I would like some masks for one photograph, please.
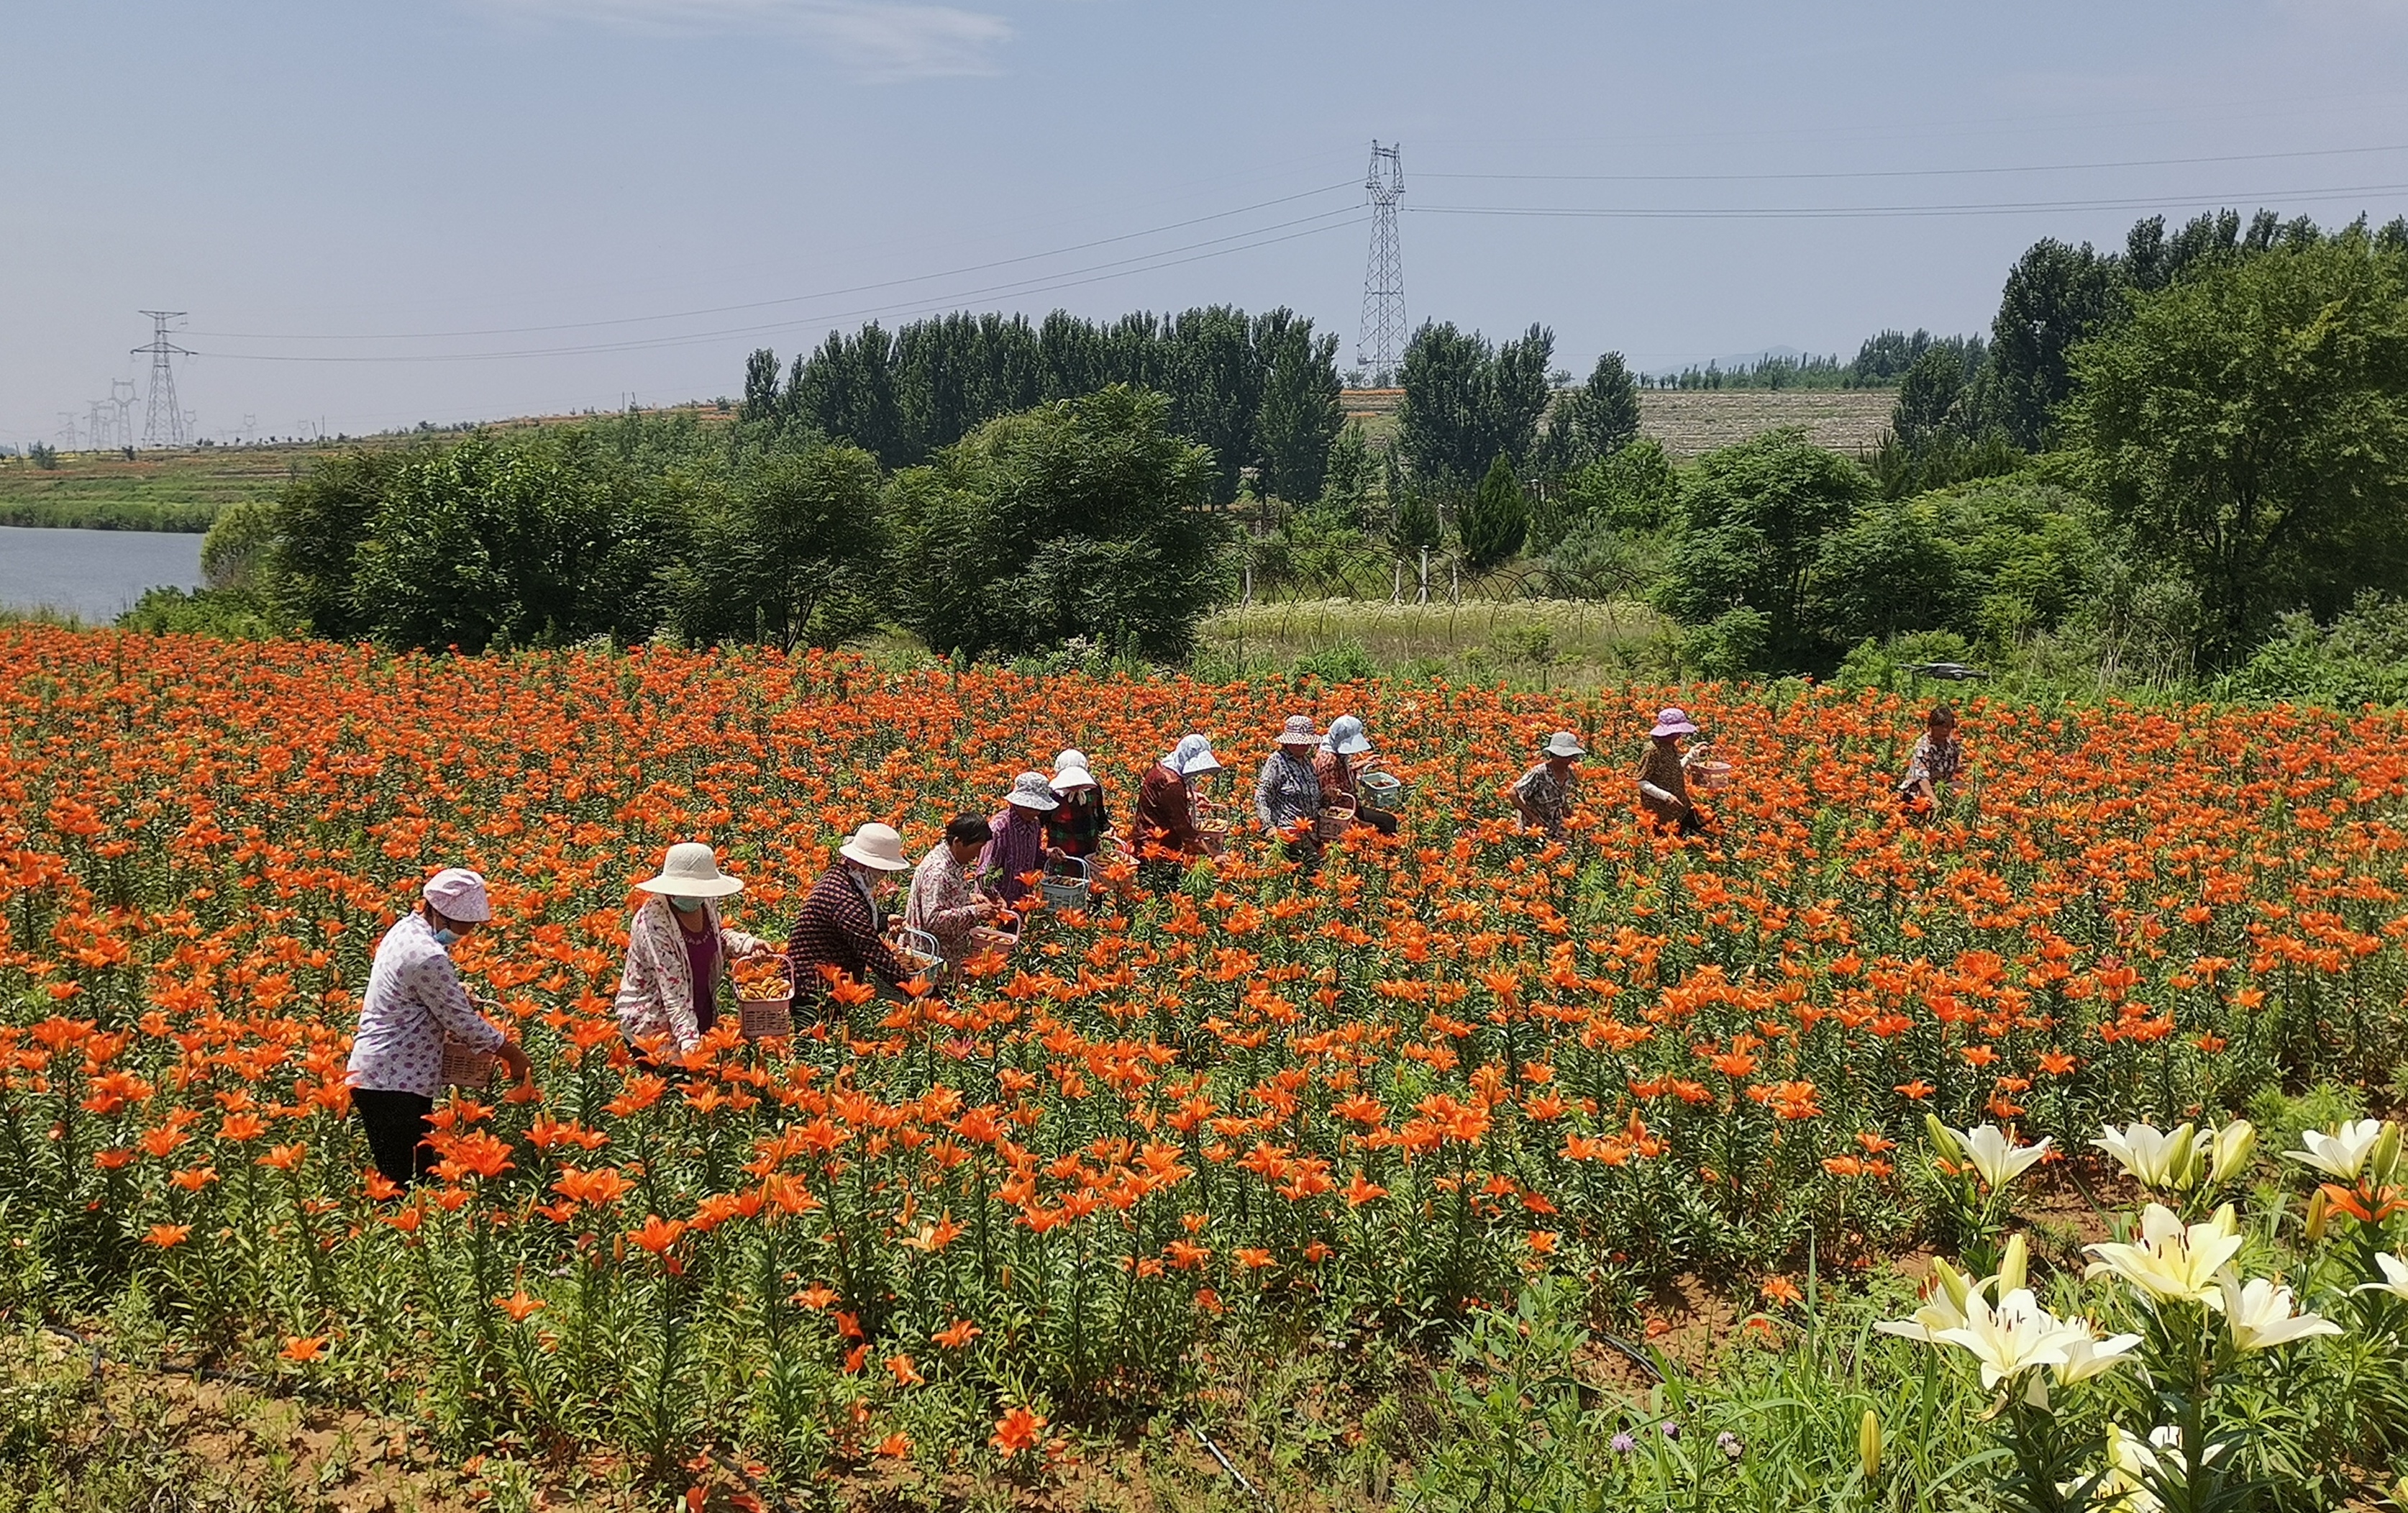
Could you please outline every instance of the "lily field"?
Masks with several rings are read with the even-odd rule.
[[[1962,705],[1968,776],[1936,814],[1906,815],[1893,795],[1924,708],[1897,695],[1797,684],[1533,692],[1422,684],[1031,678],[988,668],[894,673],[845,656],[641,652],[422,658],[309,642],[239,643],[18,627],[0,631],[0,1313],[16,1335],[95,1342],[88,1378],[0,1390],[0,1441],[39,1474],[0,1474],[0,1509],[109,1506],[108,1457],[70,1421],[107,1369],[211,1374],[312,1408],[382,1415],[461,1473],[458,1506],[1244,1507],[2221,1509],[2397,1506],[2408,1448],[2408,1270],[2397,1125],[2408,1014],[2408,716],[2283,708]],[[1190,729],[1213,738],[1224,812],[1250,813],[1254,768],[1287,713],[1357,714],[1409,788],[1397,838],[1357,829],[1308,874],[1245,839],[1158,895],[1117,866],[1087,910],[1038,911],[1015,951],[902,999],[843,990],[845,1019],[749,1044],[729,1020],[666,1075],[631,1062],[611,1011],[636,882],[675,841],[709,840],[745,885],[728,922],[777,941],[838,840],[867,819],[896,824],[915,859],[954,813],[993,811],[1016,772],[1084,750],[1124,825],[1142,771]],[[496,920],[454,955],[534,1058],[535,1088],[457,1089],[438,1106],[440,1177],[397,1198],[371,1181],[343,1070],[371,949],[430,872],[455,863],[493,880]],[[1734,770],[1709,838],[1681,843],[1641,827],[1630,773],[1660,704],[1687,707]],[[1503,790],[1558,727],[1587,744],[1584,805],[1561,843],[1520,833]]]

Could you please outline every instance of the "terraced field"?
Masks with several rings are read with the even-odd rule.
[[[1896,400],[1894,390],[1641,390],[1641,432],[1658,439],[1674,457],[1692,457],[1777,426],[1800,425],[1813,442],[1843,453],[1868,452],[1878,446]],[[1362,421],[1375,440],[1392,432],[1402,394],[1400,389],[1348,390],[1342,398],[1349,416]]]

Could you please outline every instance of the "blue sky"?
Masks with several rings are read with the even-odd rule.
[[[0,136],[13,168],[0,212],[0,440],[44,438],[136,366],[144,306],[188,310],[179,393],[204,434],[345,431],[732,394],[752,347],[791,354],[832,328],[956,308],[1114,313],[1215,302],[1298,308],[1354,348],[1367,241],[1359,188],[1370,138],[1402,141],[1409,187],[1403,234],[1410,311],[1503,334],[1543,321],[1570,369],[1614,347],[1646,368],[1776,347],[1846,352],[1881,326],[1983,329],[2014,256],[2041,235],[2116,241],[2134,218],[2230,201],[2337,221],[2408,210],[2408,3],[2393,0],[2193,0],[2071,5],[1419,3],[1100,0],[423,0],[408,5],[133,0],[105,7],[4,0]]]

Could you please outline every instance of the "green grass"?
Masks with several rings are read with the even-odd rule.
[[[1386,671],[1487,680],[1501,676],[1554,687],[1591,685],[1670,668],[1670,625],[1643,605],[1540,599],[1420,604],[1341,598],[1255,604],[1217,613],[1203,624],[1197,663],[1240,677],[1300,667],[1330,678]]]
[[[272,495],[320,453],[319,447],[295,445],[138,453],[131,463],[115,454],[62,454],[55,468],[39,468],[24,458],[0,459],[0,526],[202,532],[228,504]]]

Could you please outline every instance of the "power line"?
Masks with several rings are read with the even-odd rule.
[[[2363,195],[2408,193],[2408,182],[2295,191],[2268,191],[2198,196],[2001,202],[1925,206],[1777,207],[1680,209],[1608,207],[1533,207],[1417,206],[1412,209],[1422,214],[1654,220],[1782,219],[1834,219],[2006,214],[2089,209],[2145,209],[2171,207],[2218,206],[2247,201],[2320,201],[2353,198]]]
[[[2101,171],[2140,167],[2198,166],[2408,151],[2408,144],[2229,155],[2135,160],[2091,164],[2061,164],[2015,166],[1750,173],[1670,174],[1566,174],[1423,172],[1422,177],[1445,180],[1504,181],[1656,182],[1778,181],[1987,176],[2036,173]]]
[[[1309,228],[1276,237],[1260,237],[1259,230],[1071,271],[1088,277],[1053,276],[953,293],[928,300],[817,314],[767,324],[741,326],[692,334],[571,346],[452,353],[398,353],[384,355],[318,355],[212,352],[205,353],[222,360],[266,362],[372,364],[484,361],[657,350],[705,343],[732,337],[756,337],[781,330],[862,317],[922,313],[958,306],[963,300],[998,295],[1050,293],[1271,246],[1362,223],[1358,208],[1349,207],[1260,230],[1304,224]],[[1198,248],[1214,248],[1180,258],[1166,254]],[[1239,240],[1240,246],[1214,246]]]
[[[843,296],[972,274],[1078,252],[1226,219],[1352,187],[1349,180],[1166,224],[1041,252],[916,276],[769,299],[665,313],[538,325],[413,333],[369,333],[347,335],[194,332],[195,338],[293,341],[410,340],[535,334],[697,318]]]

